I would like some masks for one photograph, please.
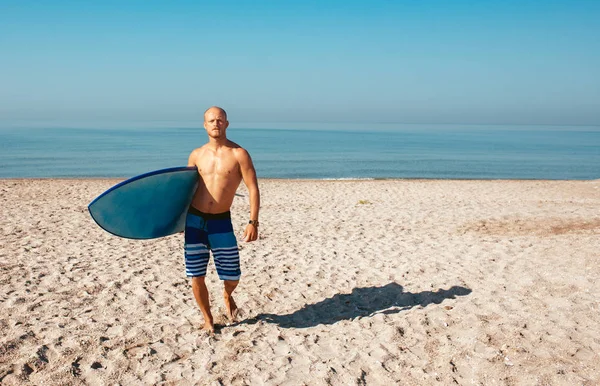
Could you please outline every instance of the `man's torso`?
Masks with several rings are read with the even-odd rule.
[[[237,188],[242,180],[242,176],[239,163],[235,153],[240,147],[229,140],[228,146],[223,146],[217,149],[213,149],[206,145],[198,149],[194,162],[197,167],[200,177],[198,187],[192,201],[192,206],[204,213],[220,213],[229,211],[233,201]]]

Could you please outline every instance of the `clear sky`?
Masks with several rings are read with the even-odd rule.
[[[371,122],[531,124],[581,124],[600,125],[600,1],[527,1],[407,1],[192,1],[0,1],[0,123],[25,120],[109,122],[136,121],[193,121],[201,118],[205,108],[211,105],[225,106],[233,122]]]

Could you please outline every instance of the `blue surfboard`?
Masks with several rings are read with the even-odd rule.
[[[150,172],[131,178],[114,186],[99,196],[88,205],[88,209],[92,217],[99,226],[108,232],[121,237],[135,239],[149,239],[167,236],[184,230],[187,211],[196,189],[198,181],[197,167],[177,167]]]

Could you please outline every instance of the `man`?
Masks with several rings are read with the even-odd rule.
[[[189,157],[188,166],[196,166],[199,174],[199,183],[187,215],[185,233],[185,253],[186,275],[191,278],[193,294],[204,317],[204,329],[211,334],[214,333],[214,325],[205,278],[209,256],[209,249],[212,253],[219,277],[224,283],[224,299],[227,315],[230,321],[234,321],[238,310],[232,294],[238,284],[241,275],[237,242],[231,222],[230,209],[237,189],[243,179],[248,190],[250,202],[250,217],[244,233],[244,241],[248,242],[255,241],[258,237],[258,219],[260,200],[256,173],[251,159],[247,151],[226,137],[226,130],[229,124],[226,113],[221,107],[211,107],[204,113],[204,127],[208,135],[208,143],[192,151]]]

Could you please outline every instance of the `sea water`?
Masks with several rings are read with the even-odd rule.
[[[341,124],[333,128],[317,128],[313,125],[292,129],[283,125],[278,128],[228,128],[228,137],[247,149],[251,153],[259,178],[319,179],[439,178],[446,179],[600,179],[600,127],[431,125],[397,125]],[[54,128],[0,128],[0,178],[61,177],[129,177],[157,169],[186,165],[189,153],[206,142],[206,133],[201,126],[194,128],[104,128],[100,129]]]

